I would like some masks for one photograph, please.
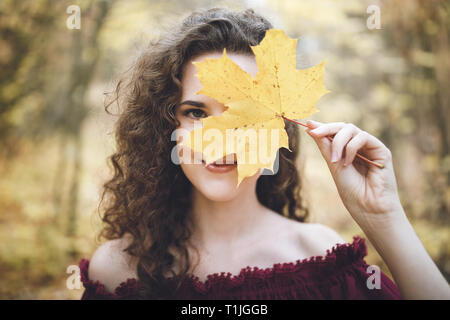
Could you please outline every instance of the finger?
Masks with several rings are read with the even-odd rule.
[[[324,124],[322,123],[317,121],[311,120],[307,120],[307,122],[306,123],[309,128],[305,129],[307,130],[310,130],[318,127]]]
[[[359,130],[355,125],[351,124],[346,124],[342,129],[337,132],[333,139],[332,144],[332,151],[331,162],[335,163],[341,159],[343,151],[348,142],[355,136],[358,134]]]
[[[352,138],[348,143],[345,148],[345,153],[346,153],[344,161],[344,166],[346,166],[352,163],[353,162],[357,152],[368,142],[368,135],[365,131],[361,131]]]
[[[377,138],[369,133],[365,132],[367,136],[366,143],[359,149],[364,148],[364,156],[372,160],[379,160],[383,161],[385,165],[392,160],[392,154],[390,150]]]
[[[310,131],[311,134],[318,137],[332,135],[336,133],[343,128],[346,124],[343,122],[332,122],[334,123],[330,123],[324,124]]]
[[[318,137],[311,135],[308,129],[306,131],[313,139],[316,143],[322,155],[327,162],[329,162],[331,158],[331,142],[328,138],[324,137]]]

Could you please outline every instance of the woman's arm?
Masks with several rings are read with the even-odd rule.
[[[389,149],[375,137],[351,124],[339,123],[324,124],[309,120],[308,124],[311,129],[306,130],[314,139],[327,163],[343,203],[354,219],[364,232],[388,266],[402,295],[406,299],[450,299],[450,287],[425,249],[408,220],[399,199],[392,161],[392,155]],[[357,152],[372,160],[384,164],[384,169],[368,164],[355,157]],[[335,135],[332,142],[327,139],[328,135]]]
[[[408,220],[402,208],[395,211],[388,213],[384,216],[373,215],[372,217],[367,219],[366,224],[360,224],[360,226],[389,268],[402,295],[406,299],[450,299],[450,288],[447,282],[425,249]]]

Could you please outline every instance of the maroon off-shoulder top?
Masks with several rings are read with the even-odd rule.
[[[263,269],[256,267],[246,267],[237,275],[226,273],[208,275],[207,280],[201,282],[198,277],[191,275],[186,278],[174,299],[204,299],[241,300],[264,299],[274,300],[279,299],[402,299],[398,288],[384,273],[380,272],[380,289],[375,288],[369,289],[367,285],[367,278],[373,274],[366,269],[370,266],[363,260],[367,253],[366,243],[362,237],[354,236],[353,243],[339,244],[328,250],[326,256],[319,256],[293,262],[274,264],[272,268]],[[113,292],[109,292],[99,281],[89,280],[88,273],[89,260],[83,259],[79,263],[81,274],[81,280],[85,288],[81,300],[98,299],[137,299],[137,291],[139,283],[138,279],[128,279],[120,284]]]

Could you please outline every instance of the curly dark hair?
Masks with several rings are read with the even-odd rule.
[[[113,102],[124,105],[115,127],[116,151],[109,159],[114,172],[113,177],[105,183],[99,209],[104,225],[98,237],[111,240],[129,236],[131,240],[125,251],[137,259],[137,273],[141,289],[140,294],[143,298],[156,299],[171,299],[190,269],[191,262],[187,246],[193,229],[187,214],[191,206],[191,184],[180,167],[171,161],[171,151],[176,142],[171,140],[171,133],[180,125],[175,118],[175,109],[181,98],[181,82],[183,67],[191,59],[203,53],[222,52],[225,47],[228,52],[253,55],[251,46],[258,45],[272,25],[267,20],[250,9],[237,13],[222,7],[194,12],[177,27],[168,31],[157,40],[152,41],[136,61],[128,78],[119,82],[114,92],[114,99],[104,106],[107,113]],[[308,215],[308,209],[302,204],[301,181],[296,165],[300,139],[297,126],[285,121],[291,152],[284,148],[279,151],[279,172],[275,175],[262,175],[257,182],[257,196],[260,203],[283,216],[303,222]],[[180,266],[176,272],[175,265]]]

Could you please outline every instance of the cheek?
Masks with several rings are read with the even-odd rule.
[[[177,121],[180,121],[180,125],[175,131],[175,138],[178,144],[182,141],[188,141],[192,139],[191,134],[193,129],[199,127],[201,127],[201,122],[197,123],[194,123],[190,121],[185,119],[183,119]],[[191,151],[189,149],[187,153],[188,155]],[[188,148],[186,147],[180,146],[180,148]]]
[[[188,179],[197,190],[205,197],[213,201],[225,201],[233,199],[237,195],[238,191],[236,187],[237,173],[233,172],[224,174],[217,174],[211,173],[201,164],[187,164],[181,163],[181,168]]]
[[[201,121],[197,120],[194,120],[186,116],[182,115],[177,115],[176,118],[177,119],[179,123],[179,127],[178,128],[183,130],[190,131],[194,129],[194,127],[200,127],[201,125]]]

